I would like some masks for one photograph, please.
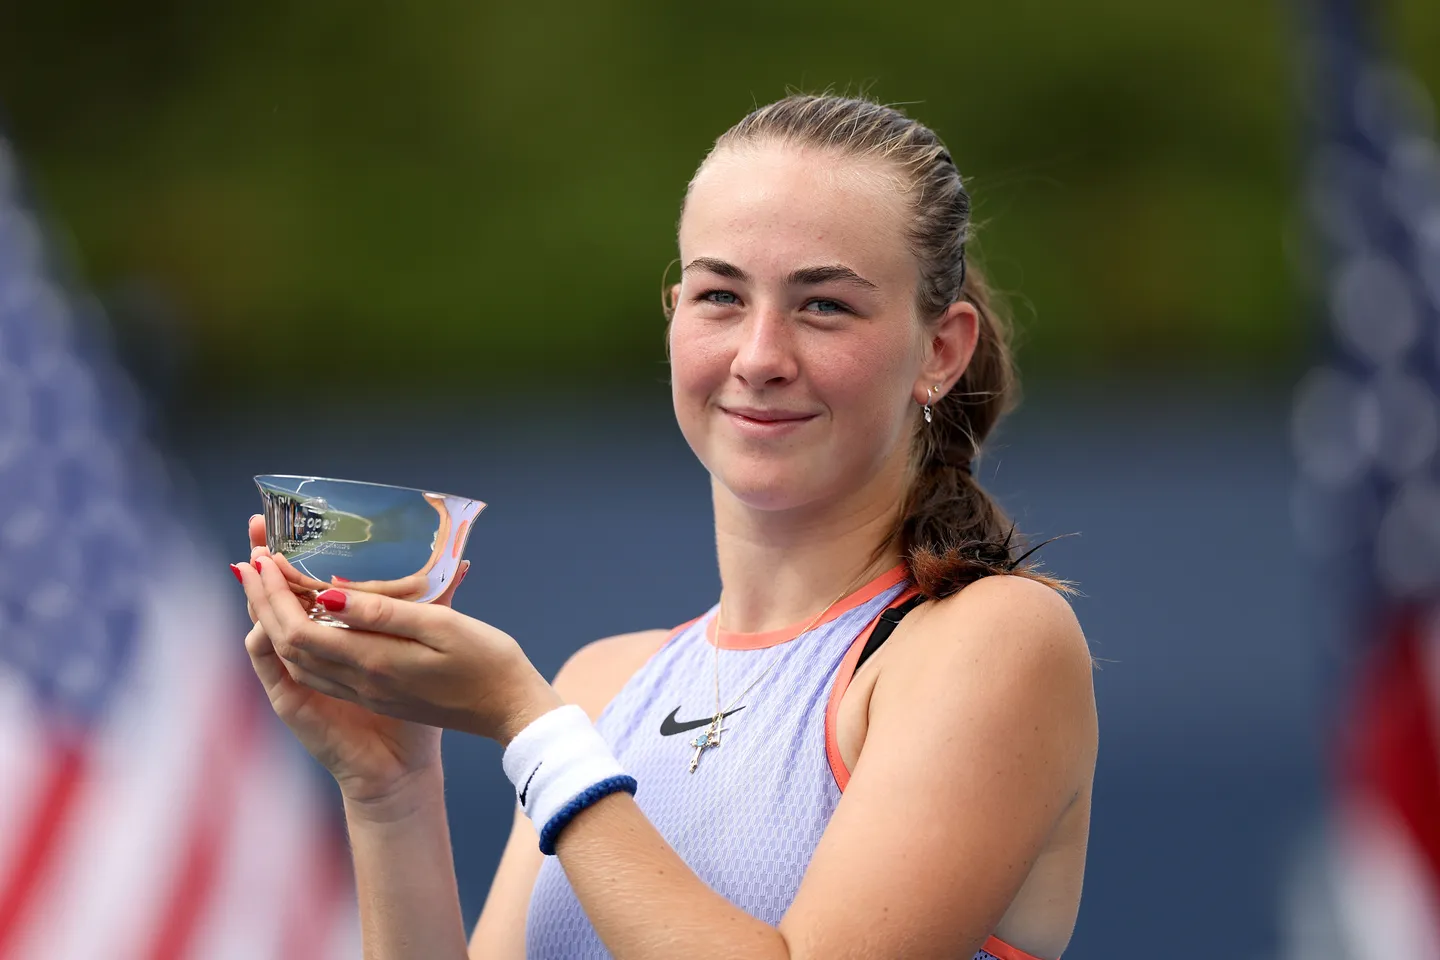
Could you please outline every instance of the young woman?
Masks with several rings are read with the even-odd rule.
[[[585,646],[546,684],[512,637],[449,608],[336,589],[321,598],[350,631],[312,624],[288,587],[284,562],[260,549],[237,569],[256,623],[245,643],[276,711],[340,784],[352,841],[367,958],[467,956],[443,802],[439,728],[452,727],[499,740],[520,803],[511,836],[468,950],[472,958],[948,958],[1055,959],[1070,940],[1081,890],[1098,733],[1088,648],[1059,584],[1018,562],[1004,516],[975,481],[969,466],[1014,392],[1006,331],[966,250],[970,202],[949,152],[930,130],[887,106],[843,98],[795,96],[757,110],[721,137],[690,183],[680,223],[681,282],[667,292],[674,409],[685,438],[711,475],[722,592],[715,607],[683,627],[611,637]]]

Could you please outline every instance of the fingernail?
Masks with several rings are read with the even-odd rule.
[[[240,582],[243,586],[243,577],[237,565],[233,563],[229,565],[231,570],[238,582]]]
[[[332,575],[332,580],[343,583],[349,583],[353,582],[350,579],[336,575]]]
[[[468,574],[469,565],[462,567],[456,582],[456,589],[460,585]]]
[[[320,603],[330,612],[340,612],[346,607],[346,595],[341,591],[333,589],[327,589],[317,595],[316,600]]]
[[[253,560],[253,564],[258,573],[262,570],[262,565],[260,559],[257,558]]]

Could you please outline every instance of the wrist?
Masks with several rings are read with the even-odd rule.
[[[549,856],[555,852],[555,840],[577,814],[614,792],[636,792],[636,778],[626,774],[602,736],[579,705],[565,705],[542,714],[517,734],[503,752],[502,767],[517,792],[517,802],[539,833],[540,852]]]
[[[535,671],[532,682],[526,685],[524,696],[519,697],[511,709],[507,711],[496,728],[493,737],[502,748],[508,747],[517,735],[539,717],[563,705],[564,701],[553,688],[539,673]]]
[[[444,805],[443,767],[438,761],[405,775],[392,788],[381,793],[365,792],[353,793],[341,787],[342,800],[347,821],[380,824],[396,823],[432,810],[438,805],[442,810]]]

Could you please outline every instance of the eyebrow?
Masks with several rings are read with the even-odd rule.
[[[835,281],[870,290],[878,289],[877,285],[861,276],[849,267],[837,264],[800,268],[787,275],[785,282],[791,286],[812,286]],[[701,257],[694,260],[683,269],[682,273],[688,273],[693,270],[702,270],[740,282],[749,282],[751,278],[744,270],[734,264],[715,258]]]

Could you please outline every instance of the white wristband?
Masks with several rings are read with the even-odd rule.
[[[569,704],[547,712],[529,724],[506,746],[501,765],[515,788],[520,805],[539,833],[541,851],[553,855],[555,838],[575,815],[607,794],[622,791],[634,794],[637,782],[624,771],[581,707]]]

